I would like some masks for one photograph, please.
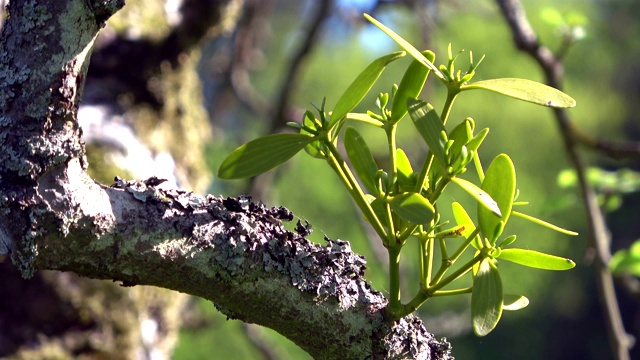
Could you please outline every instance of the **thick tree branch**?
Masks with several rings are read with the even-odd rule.
[[[153,178],[140,183],[117,180],[113,187],[101,186],[88,177],[77,119],[77,109],[92,43],[102,23],[111,14],[83,0],[17,1],[11,3],[10,18],[0,38],[4,51],[0,57],[0,147],[0,232],[1,250],[11,253],[12,260],[26,278],[32,276],[34,271],[48,269],[74,272],[84,277],[122,281],[123,286],[142,284],[158,286],[200,296],[212,301],[227,316],[270,327],[291,339],[315,357],[348,359],[377,358],[449,359],[450,345],[436,340],[413,315],[392,323],[385,319],[386,298],[372,289],[363,278],[364,259],[351,251],[348,242],[328,240],[328,246],[313,245],[300,234],[286,231],[280,221],[293,218],[287,209],[281,208],[268,209],[245,198],[223,200],[211,196],[203,197],[176,190],[162,191],[155,187],[163,181]]]
[[[276,329],[314,356],[325,358],[362,358],[363,354],[373,354],[386,358],[398,356],[432,356],[438,358],[447,353],[447,344],[438,342],[426,332],[421,322],[413,317],[388,325],[383,315],[387,300],[381,294],[372,290],[362,277],[364,270],[364,259],[351,252],[347,242],[332,241],[325,247],[310,243],[299,235],[284,230],[279,220],[293,217],[285,208],[268,209],[243,198],[222,200],[211,197],[203,198],[189,193],[156,189],[157,179],[150,179],[145,183],[118,181],[111,189],[94,183],[84,173],[78,160],[71,160],[67,167],[49,172],[38,181],[36,204],[31,210],[31,226],[39,231],[33,238],[21,240],[13,255],[27,274],[34,270],[48,269],[74,272],[85,277],[122,281],[124,286],[153,285],[203,297],[215,303],[218,309],[230,317]],[[412,343],[407,340],[406,334],[419,337]]]
[[[574,134],[574,126],[569,117],[568,113],[563,109],[554,109],[555,116],[562,136],[568,156],[576,170],[579,179],[580,189],[586,206],[588,223],[591,234],[591,243],[596,252],[597,256],[595,263],[596,279],[609,333],[609,339],[616,359],[629,359],[629,350],[632,345],[631,339],[624,329],[613,284],[613,278],[607,266],[611,257],[610,244],[610,235],[606,227],[604,217],[598,205],[595,191],[587,181],[584,162],[578,153],[578,146]],[[562,62],[547,48],[540,44],[534,31],[527,19],[524,9],[518,0],[496,0],[511,30],[516,46],[536,60],[545,74],[547,84],[558,89],[562,89],[563,70]]]
[[[40,209],[49,208],[33,220],[44,235],[33,240],[32,248],[37,251],[37,256],[21,256],[33,259],[32,266],[36,269],[50,269],[74,272],[92,278],[121,280],[125,286],[142,284],[159,286],[203,297],[212,301],[228,316],[274,328],[311,353],[324,357],[333,357],[351,348],[351,357],[356,358],[375,343],[373,323],[383,322],[384,296],[371,290],[362,277],[364,259],[349,251],[348,243],[330,242],[328,248],[315,245],[283,229],[278,218],[291,219],[291,214],[284,209],[268,209],[244,199],[223,201],[179,192],[164,192],[142,183],[117,182],[115,189],[92,185],[89,179],[84,180],[80,166],[72,164],[61,173],[53,172],[40,182],[38,191],[42,194]],[[62,212],[75,219],[74,224],[65,224],[54,218]],[[58,199],[69,197],[80,200],[70,205]],[[343,328],[347,333],[335,332]]]

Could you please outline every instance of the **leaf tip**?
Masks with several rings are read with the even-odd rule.
[[[493,213],[499,217],[502,218],[502,213],[497,202],[486,193],[482,192],[483,193],[478,193],[478,197],[485,199],[485,202]]]
[[[484,326],[478,325],[477,326],[473,326],[473,330],[475,335],[478,337],[483,337],[489,334],[493,329],[488,328]]]
[[[575,267],[576,265],[576,263],[572,260],[568,258],[565,258],[565,259],[570,266],[568,269],[571,269]]]

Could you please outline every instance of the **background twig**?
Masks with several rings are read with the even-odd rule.
[[[284,128],[287,122],[299,122],[302,116],[302,112],[291,107],[290,103],[292,93],[296,88],[296,83],[301,73],[302,67],[305,60],[316,45],[320,36],[320,32],[322,25],[328,17],[333,4],[333,0],[322,0],[315,4],[316,9],[311,18],[308,22],[310,26],[306,29],[304,38],[301,42],[297,50],[292,54],[288,70],[283,78],[279,94],[275,102],[275,107],[270,109],[271,119],[268,133],[273,133],[279,131]],[[264,199],[266,190],[272,182],[274,174],[263,174],[251,180],[250,189],[248,193],[255,199]]]
[[[575,138],[572,123],[566,111],[562,109],[554,109],[554,114],[562,136],[567,154],[577,173],[580,187],[580,191],[586,207],[591,244],[597,254],[595,263],[596,281],[606,320],[609,339],[615,359],[630,359],[629,350],[633,346],[629,336],[625,331],[622,321],[613,283],[613,278],[607,266],[611,256],[610,245],[610,236],[606,226],[603,214],[598,205],[595,191],[588,182],[586,178],[584,162],[578,153],[578,144]],[[518,0],[496,0],[512,32],[514,42],[520,50],[530,55],[537,62],[544,73],[547,84],[562,90],[563,68],[562,62],[546,47],[540,44],[534,31],[528,21],[524,9]]]

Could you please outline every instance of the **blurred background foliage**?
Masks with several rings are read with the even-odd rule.
[[[486,338],[476,338],[471,331],[468,310],[469,296],[430,299],[419,311],[429,330],[439,337],[446,336],[453,345],[453,355],[459,359],[606,359],[611,357],[592,272],[583,206],[575,188],[558,183],[559,174],[569,166],[551,110],[485,92],[465,92],[458,98],[448,126],[454,126],[468,116],[473,117],[478,127],[492,129],[480,152],[485,167],[498,153],[509,153],[516,166],[520,199],[531,202],[522,211],[580,233],[579,237],[568,237],[515,218],[505,230],[518,235],[518,246],[573,258],[579,265],[569,272],[532,271],[501,263],[505,292],[525,294],[532,302],[525,310],[505,313],[499,327]],[[565,91],[577,100],[578,106],[569,111],[576,125],[586,133],[614,139],[639,140],[640,122],[636,117],[639,93],[640,5],[634,1],[522,0],[529,19],[545,45],[556,51],[565,51]],[[474,80],[514,76],[543,82],[543,77],[536,63],[515,48],[508,28],[493,1],[408,1],[413,7],[393,1],[380,2],[373,15],[418,47],[431,49],[437,54],[436,64],[445,59],[449,42],[454,50],[472,50],[476,58],[486,54]],[[313,225],[312,241],[322,242],[323,236],[351,241],[354,250],[368,257],[367,279],[383,293],[388,285],[384,258],[376,255],[377,238],[372,240],[341,184],[325,164],[302,153],[282,167],[270,173],[269,184],[259,200],[271,206],[285,206]],[[338,0],[321,28],[320,36],[303,64],[289,106],[310,110],[312,103],[319,105],[325,96],[329,109],[359,72],[376,57],[399,49],[384,34],[361,19],[362,12],[371,12],[378,2],[369,0]],[[310,357],[287,340],[269,330],[248,326],[234,320],[226,321],[208,302],[200,301],[194,305],[195,320],[187,321],[174,354],[174,359],[304,359]],[[222,54],[230,47],[229,38],[219,38],[203,47],[199,68],[205,101],[213,128],[213,137],[207,148],[206,158],[212,174],[230,151],[244,142],[272,131],[270,113],[229,98],[221,89],[218,70]],[[263,102],[274,106],[294,53],[304,39],[304,31],[319,1],[274,0],[250,57],[250,84]],[[640,234],[636,221],[640,197],[635,190],[621,194],[621,205],[607,215],[613,236],[613,250],[628,247]],[[410,59],[393,62],[357,110],[373,109],[376,94],[390,91],[392,84],[399,81]],[[427,150],[406,118],[397,141],[417,167]],[[403,254],[403,298],[410,299],[417,289],[415,246],[407,245]],[[639,303],[623,292],[619,294],[627,332],[640,335]],[[225,182],[214,178],[206,192],[231,197],[249,191],[249,184],[241,181]],[[637,168],[637,162],[614,162],[590,152],[589,164],[612,170],[624,167]],[[431,78],[422,98],[439,108],[444,101],[443,90]],[[374,154],[385,154],[383,134],[361,128]],[[461,201],[467,209],[476,209],[466,195],[450,186],[442,200]],[[566,25],[580,26],[572,35],[579,39],[565,49]],[[463,53],[457,67],[465,69],[467,56]],[[464,177],[475,181],[472,171]],[[439,209],[448,211],[443,202]]]

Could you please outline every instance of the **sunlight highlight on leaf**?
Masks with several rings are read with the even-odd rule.
[[[466,180],[456,177],[454,177],[450,180],[475,198],[479,205],[493,213],[493,214],[499,218],[502,217],[502,213],[499,207],[497,202],[486,192],[474,184]]]
[[[418,50],[412,45],[395,32],[378,21],[374,18],[367,14],[364,14],[364,17],[373,24],[384,32],[399,45],[413,57],[420,62],[425,66],[432,70],[437,77],[442,80],[445,80],[445,78],[441,71]]]
[[[559,90],[544,84],[530,80],[515,78],[504,78],[500,79],[494,79],[475,82],[461,86],[461,91],[475,89],[484,89],[521,100],[540,105],[557,108],[567,108],[576,106],[576,102],[573,98]]]
[[[516,211],[512,211],[512,215],[525,219],[534,223],[556,231],[567,235],[574,236],[580,235],[578,233],[570,230],[565,229],[547,222],[529,215]]]
[[[567,270],[575,267],[575,263],[570,259],[560,257],[531,250],[521,249],[503,249],[498,256],[498,259],[505,260],[529,267],[547,270]]]

